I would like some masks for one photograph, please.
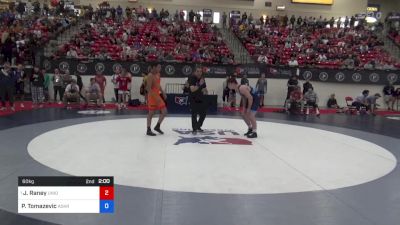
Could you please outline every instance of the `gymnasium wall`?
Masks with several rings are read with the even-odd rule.
[[[371,94],[378,93],[382,93],[383,86],[379,85],[365,85],[343,84],[312,82],[315,90],[319,95],[321,107],[326,107],[326,103],[331,93],[335,93],[339,104],[344,106],[345,104],[344,97],[348,96],[352,96],[353,98],[361,93],[365,89],[369,89]],[[287,80],[281,79],[268,79],[268,91],[265,100],[265,104],[271,106],[283,106],[283,103],[286,97],[287,88],[286,86]],[[218,95],[218,103],[222,104],[222,86],[224,79],[220,78],[214,78],[212,79],[206,79],[207,87],[210,93],[213,92]],[[144,97],[139,94],[139,90],[142,80],[140,77],[134,77],[132,85],[132,98],[139,98],[142,102]],[[105,95],[106,101],[110,101],[114,97],[113,86],[111,82],[110,76],[107,76],[107,85]],[[181,78],[162,78],[162,88],[168,83],[179,83],[183,84],[185,81]],[[89,83],[90,76],[82,76],[84,85],[90,84]],[[255,87],[257,79],[250,79],[251,86]],[[52,87],[50,87],[51,99],[53,95]],[[382,98],[377,102],[383,106]],[[300,81],[301,84],[304,81]]]
[[[136,3],[130,3],[126,0],[108,0],[110,4],[115,6],[120,5],[125,8],[126,6],[133,7],[137,7],[140,5],[147,8],[155,8],[159,9],[163,8],[168,9],[170,13],[175,11],[177,9],[188,10],[192,9],[197,10],[201,10],[205,8],[211,9],[218,12],[229,12],[233,10],[252,12],[255,17],[259,17],[264,14],[269,15],[278,15],[292,14],[306,16],[317,16],[321,15],[324,17],[351,15],[362,12],[365,12],[368,0],[335,0],[333,5],[298,4],[294,4],[289,0],[256,0],[252,1],[240,0],[179,0],[160,0],[156,1],[150,0],[140,0]],[[104,0],[78,0],[75,2],[84,5],[92,4],[92,6],[96,6]],[[280,12],[276,11],[276,5],[286,5],[286,11]],[[265,1],[272,2],[272,7],[265,7]]]

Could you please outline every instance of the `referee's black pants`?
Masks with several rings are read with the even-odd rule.
[[[193,131],[195,131],[201,128],[203,124],[206,117],[207,111],[207,105],[203,102],[191,102],[190,107],[191,111],[192,123],[192,127]]]

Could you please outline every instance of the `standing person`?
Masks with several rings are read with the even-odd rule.
[[[127,98],[128,95],[129,97],[129,84],[131,83],[131,79],[128,75],[127,71],[124,68],[120,76],[118,76],[116,81],[118,85],[118,109],[126,108]]]
[[[310,82],[310,79],[306,79],[306,81],[303,85],[303,95],[308,92],[309,89],[314,87],[312,85]]]
[[[75,77],[76,75],[76,82],[78,86],[80,91],[79,94],[80,98],[84,101],[87,102],[86,97],[82,94],[83,88],[83,83],[82,78],[80,74],[76,74]]]
[[[98,70],[95,76],[95,80],[97,84],[98,83],[101,89],[103,104],[105,103],[105,97],[104,92],[105,94],[105,88],[107,84],[107,81],[104,75],[99,71]]]
[[[189,96],[190,102],[191,117],[192,125],[192,129],[193,133],[199,132],[203,132],[202,128],[201,128],[203,124],[206,117],[207,109],[207,103],[204,94],[206,89],[206,85],[204,77],[202,75],[202,67],[197,67],[194,72],[192,76],[190,76],[188,81],[190,90]]]
[[[227,16],[226,12],[223,12],[222,18],[223,28],[226,29],[227,17]]]
[[[49,92],[50,78],[50,74],[45,72],[47,71],[44,69],[42,69],[41,73],[44,74],[44,100],[45,102],[49,102]]]
[[[147,118],[147,136],[156,136],[156,134],[152,132],[151,128],[151,124],[153,116],[158,109],[161,113],[158,120],[157,124],[154,128],[154,130],[161,134],[164,134],[160,128],[161,124],[166,116],[167,112],[165,101],[166,97],[167,97],[164,91],[161,87],[161,80],[160,76],[161,66],[160,64],[150,65],[150,72],[147,77],[146,81],[147,85],[148,101],[148,108],[149,110]]]
[[[131,93],[132,85],[133,77],[131,73],[124,68],[122,69],[122,73],[126,73],[126,76],[129,77],[130,81],[128,84],[127,101],[129,102],[131,99]]]
[[[119,67],[118,67],[115,72],[115,74],[113,74],[111,78],[111,82],[112,82],[114,87],[115,101],[118,106],[118,101],[119,97],[118,92],[118,86],[117,79],[121,72],[121,68]]]
[[[392,82],[391,81],[388,85],[384,86],[383,91],[384,97],[384,101],[388,107],[388,110],[393,110],[394,108],[395,99],[393,95],[393,94],[395,91],[395,89]]]
[[[246,74],[245,73],[241,79],[240,83],[241,85],[245,85],[249,86],[249,81]]]
[[[229,93],[230,91],[228,87],[227,83],[230,77],[231,76],[227,76],[223,83],[223,95],[222,97],[224,106],[225,105],[229,105],[227,104],[229,101]]]
[[[16,91],[16,98],[20,100],[21,101],[20,105],[21,109],[25,107],[23,101],[24,103],[25,97],[25,89],[24,85],[25,73],[23,69],[24,69],[22,64],[20,64],[16,67],[18,68],[14,71],[13,72],[17,80],[15,85]]]
[[[35,66],[32,74],[30,79],[31,83],[31,89],[33,105],[33,108],[36,108],[38,105],[41,109],[43,107],[42,102],[43,104],[44,94],[44,76],[41,72],[40,69],[36,66]]]
[[[242,113],[243,118],[248,127],[248,131],[244,134],[249,138],[257,138],[257,124],[255,116],[259,107],[259,99],[260,101],[258,94],[255,89],[249,86],[245,85],[238,85],[237,80],[234,78],[230,78],[228,82],[228,85],[229,89],[237,91],[242,97],[243,104]]]
[[[267,80],[265,74],[266,73],[262,73],[260,78],[258,80],[256,84],[256,89],[260,97],[260,107],[263,107],[264,105],[264,97],[267,92]]]
[[[52,78],[53,85],[54,97],[54,101],[56,104],[57,100],[57,94],[59,97],[59,102],[57,103],[61,104],[63,100],[64,91],[63,84],[63,78],[61,74],[60,73],[59,69],[55,69],[54,72],[54,74]]]
[[[296,75],[292,75],[289,79],[287,83],[288,90],[287,91],[287,96],[285,101],[285,105],[286,107],[286,102],[290,97],[291,92],[295,90],[298,86],[299,85],[298,78]]]
[[[140,87],[140,94],[144,96],[144,102],[146,106],[147,104],[147,99],[148,95],[147,90],[147,76],[144,72],[142,75],[142,77],[143,77],[141,86]]]
[[[7,63],[4,63],[3,67],[0,71],[0,96],[2,105],[1,110],[1,111],[5,111],[7,109],[6,106],[6,98],[8,97],[10,107],[12,111],[15,111],[14,104],[14,94],[15,90],[14,90],[17,79],[14,75],[11,70],[11,67],[9,62],[5,62]]]

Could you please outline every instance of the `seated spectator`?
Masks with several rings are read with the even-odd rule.
[[[327,102],[327,107],[331,109],[342,109],[338,104],[336,98],[335,99],[335,94],[331,94],[330,97]]]
[[[74,102],[78,104],[80,103],[80,94],[79,96],[80,90],[75,79],[72,79],[71,83],[67,85],[65,90],[64,93],[63,99],[65,107],[68,109],[72,108],[69,106],[71,102]]]
[[[69,58],[77,59],[79,57],[77,51],[73,48],[71,48],[67,53],[66,57]]]
[[[385,103],[388,107],[388,110],[393,110],[395,101],[395,99],[394,95],[395,89],[392,82],[391,81],[388,85],[384,86],[383,91],[383,98]]]
[[[374,69],[374,62],[372,61],[370,61],[365,64],[364,65],[364,69],[369,69],[370,70]]]
[[[259,55],[258,59],[257,60],[258,63],[268,63],[268,59],[267,56],[263,55]]]
[[[100,87],[96,82],[94,78],[90,78],[90,85],[87,89],[86,94],[86,98],[88,102],[85,103],[87,104],[91,101],[97,102],[96,103],[96,105],[99,106],[102,104],[102,96]]]
[[[367,103],[367,98],[369,94],[369,90],[364,90],[361,95],[357,96],[352,104],[352,106],[357,107],[355,108],[359,111],[362,107],[363,108],[367,109],[366,108],[368,104]]]
[[[298,86],[295,86],[293,90],[293,92],[292,90],[289,97],[285,102],[285,109],[287,113],[288,112],[295,113],[299,106],[300,108],[300,113],[303,114],[304,106],[303,96],[301,90],[302,89]]]
[[[317,61],[320,62],[326,62],[327,60],[327,56],[324,54],[319,54]]]
[[[314,91],[312,87],[309,87],[307,91],[304,95],[304,97],[305,105],[308,106],[306,109],[306,115],[308,115],[309,114],[309,106],[314,107],[314,108],[316,111],[316,115],[319,116],[320,114],[319,108],[318,105],[318,100],[319,102],[318,96]]]
[[[292,57],[291,60],[288,61],[288,65],[291,67],[297,67],[299,65],[297,59],[294,57]]]

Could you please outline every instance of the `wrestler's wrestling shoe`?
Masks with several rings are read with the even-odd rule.
[[[151,136],[156,136],[156,134],[155,133],[150,130],[152,129],[148,129],[146,135]]]
[[[249,127],[248,131],[243,135],[246,136],[253,132],[254,131],[250,128]]]
[[[249,138],[257,138],[257,133],[256,132],[252,132],[247,135],[245,135]]]
[[[161,130],[159,125],[156,125],[154,128],[154,130],[160,134],[164,134],[165,133]]]

